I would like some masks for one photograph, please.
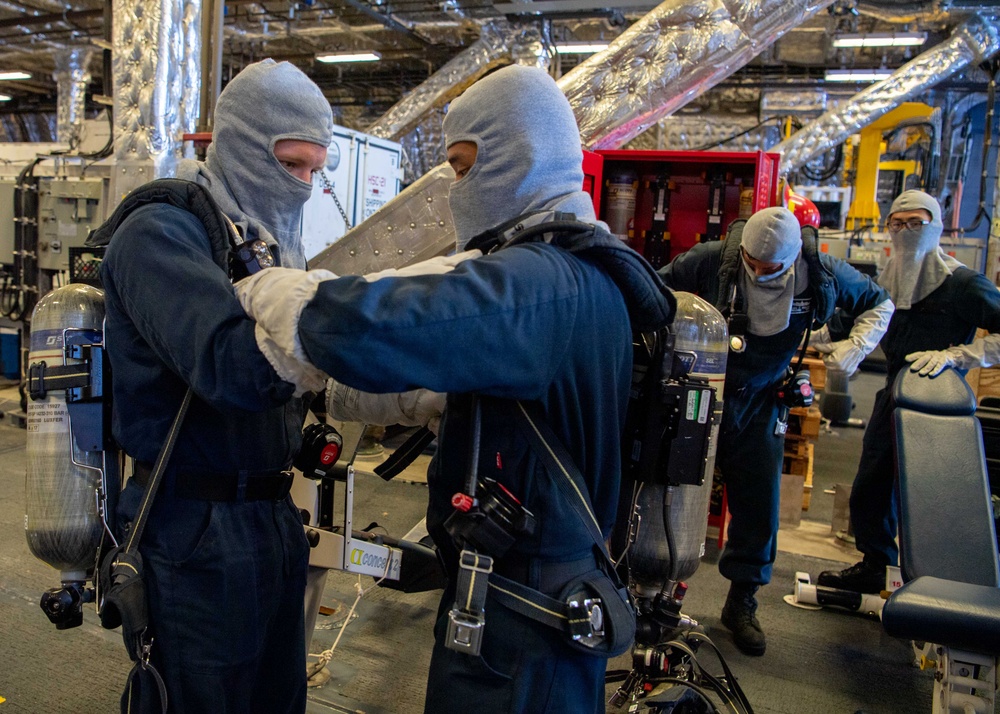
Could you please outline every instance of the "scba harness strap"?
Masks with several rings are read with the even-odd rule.
[[[536,404],[513,403],[511,417],[545,466],[544,471],[559,487],[559,491],[583,524],[593,540],[598,558],[593,567],[570,579],[556,598],[494,572],[492,559],[467,546],[461,553],[455,605],[449,615],[449,627],[445,645],[451,649],[475,656],[479,655],[485,623],[486,582],[494,600],[509,609],[568,636],[570,646],[595,656],[614,657],[626,651],[634,640],[636,622],[634,605],[626,586],[620,580],[606,548],[603,536],[592,509],[586,485],[568,453],[551,430]]]

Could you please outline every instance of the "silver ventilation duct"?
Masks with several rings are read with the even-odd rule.
[[[702,115],[680,116],[674,115],[661,120],[654,126],[628,143],[627,149],[648,150],[695,150],[750,151],[764,150],[780,140],[780,130],[776,123],[760,126],[756,116],[716,115]]]
[[[92,53],[89,49],[76,48],[59,52],[54,56],[56,68],[52,76],[57,84],[57,141],[74,147],[78,145],[85,112],[85,95],[87,86],[91,78],[87,67]]]
[[[624,32],[604,51],[589,58],[561,78],[559,84],[574,107],[584,145],[592,149],[612,149],[622,146],[661,118],[672,113],[732,74],[782,35],[830,4],[832,0],[757,0],[749,2],[734,0],[667,0]]]
[[[445,161],[446,155],[443,130],[444,108],[438,108],[425,115],[414,129],[400,139],[404,154],[403,166],[408,183],[423,175],[436,166]]]
[[[948,40],[916,57],[886,79],[869,87],[835,109],[825,114],[771,149],[782,154],[780,169],[783,175],[795,171],[812,159],[846,140],[852,134],[876,120],[907,100],[917,98],[923,92],[971,64],[981,62],[1000,50],[1000,32],[996,18],[984,18],[978,15],[970,18],[957,28]]]
[[[619,147],[661,118],[672,112],[724,79],[787,31],[830,4],[831,0],[760,0],[749,2],[734,0],[666,0],[615,40],[607,50],[593,56],[558,80],[573,107],[584,144],[594,149]],[[413,224],[429,226],[419,238],[432,254],[441,254],[454,244],[454,225],[445,201],[432,201],[430,206],[423,205],[424,192],[432,188],[438,196],[446,196],[450,170],[445,164],[434,170],[435,178],[414,183],[370,219],[361,224],[309,262],[311,267],[324,267],[340,274],[359,274],[373,270],[403,266],[413,251],[398,253],[393,240],[406,227],[393,223],[400,216],[417,212],[421,219]],[[428,208],[436,212],[429,216],[424,213]]]
[[[534,38],[527,28],[516,27],[504,21],[494,21],[482,25],[480,38],[467,49],[453,58],[402,100],[392,107],[378,120],[366,129],[367,133],[390,140],[399,141],[433,111],[445,105],[492,68],[510,62],[511,48],[530,46]],[[541,35],[535,30],[537,44],[541,45]]]
[[[115,162],[111,194],[117,201],[134,188],[152,179],[173,175],[177,160],[182,154],[182,134],[194,132],[199,106],[197,89],[200,85],[200,47],[198,35],[201,0],[114,0],[113,63]]]

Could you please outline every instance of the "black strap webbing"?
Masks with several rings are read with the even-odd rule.
[[[142,502],[135,518],[124,549],[127,554],[134,551],[138,546],[147,521],[152,501],[157,491],[164,472],[173,450],[179,432],[193,395],[193,390],[188,388],[179,409],[169,430],[147,482]]]
[[[572,459],[541,413],[537,404],[516,401],[515,412],[521,417],[515,420],[531,444],[534,451],[545,463],[546,471],[559,487],[562,493],[590,534],[609,567],[609,575],[616,572],[592,508],[587,487]]]
[[[91,382],[91,364],[85,363],[66,365],[49,366],[43,361],[29,365],[27,385],[27,390],[32,399],[44,399],[48,391],[57,389],[62,390],[89,386]]]
[[[457,589],[458,596],[455,604],[457,608],[469,613],[482,613],[485,607],[490,575],[493,567],[493,559],[486,555],[478,553],[472,550],[463,550],[460,556]]]
[[[567,607],[566,602],[552,598],[541,592],[517,582],[493,573],[490,577],[490,587],[496,600],[509,609],[530,618],[561,631],[565,631],[568,623],[566,612]]]
[[[411,435],[381,464],[374,469],[374,473],[386,481],[390,481],[412,463],[435,438],[435,434],[426,427],[422,427]]]

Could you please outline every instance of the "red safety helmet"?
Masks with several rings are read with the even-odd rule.
[[[818,228],[820,224],[820,213],[814,202],[808,198],[791,190],[790,185],[786,183],[784,187],[783,198],[785,205],[795,216],[801,227],[810,226]]]

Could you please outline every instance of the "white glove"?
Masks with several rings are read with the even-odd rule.
[[[308,392],[321,392],[326,385],[327,376],[307,361],[302,361],[283,350],[266,332],[259,324],[255,328],[255,336],[258,347],[281,379],[296,386],[293,396],[299,397]]]
[[[963,370],[967,370],[979,367],[990,367],[1000,362],[1000,334],[988,334],[967,345],[961,345],[938,351],[920,351],[906,355],[905,359],[912,362],[910,370],[924,376],[934,377],[950,366]]]
[[[844,340],[831,343],[829,352],[823,355],[823,361],[828,370],[846,372],[848,376],[852,375],[868,354],[849,338]]]
[[[825,349],[816,348],[821,352],[825,352],[824,361],[828,369],[846,372],[849,376],[853,374],[864,359],[877,345],[887,329],[895,308],[891,300],[886,300],[875,307],[859,315],[856,319],[848,337],[844,340],[830,343]],[[824,329],[830,334],[825,325]]]
[[[407,426],[426,426],[437,435],[446,395],[424,389],[420,389],[399,393],[375,394],[361,391],[331,379],[327,385],[327,412],[330,417],[344,421],[358,421],[370,424],[380,425],[401,424]]]
[[[932,377],[936,376],[946,368],[951,366],[955,366],[955,360],[949,348],[948,350],[932,351],[921,351],[908,354],[905,359],[912,362],[910,369],[911,372],[919,372],[920,376],[927,376]]]
[[[257,322],[277,349],[303,363],[309,362],[298,338],[298,326],[302,309],[314,298],[320,282],[336,278],[335,274],[325,270],[306,271],[276,267],[263,270],[235,284],[237,296],[242,306],[249,316]]]
[[[835,348],[836,343],[831,339],[828,325],[823,325],[819,330],[811,331],[807,345],[815,349],[819,352],[825,354],[831,353]]]

